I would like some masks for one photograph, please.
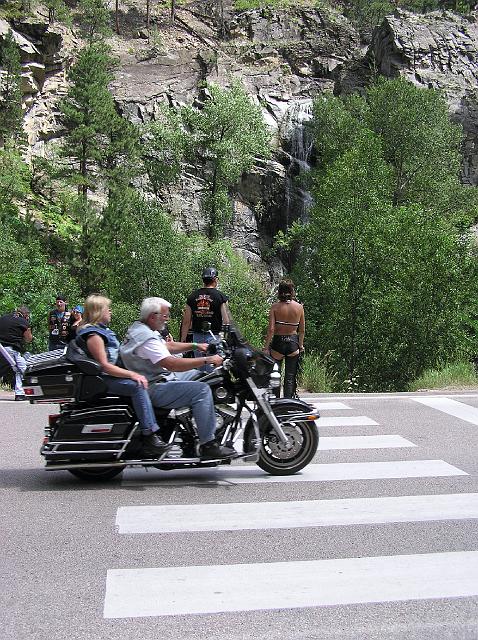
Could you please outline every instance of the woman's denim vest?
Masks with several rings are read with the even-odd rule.
[[[117,363],[119,352],[119,342],[114,332],[105,325],[101,323],[94,325],[90,325],[83,327],[77,331],[77,337],[81,337],[86,341],[88,335],[97,334],[101,336],[105,343],[105,347],[108,361],[113,364]]]

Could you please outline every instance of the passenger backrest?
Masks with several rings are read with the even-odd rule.
[[[76,401],[91,401],[106,396],[108,392],[106,383],[102,377],[97,375],[87,375],[83,374],[81,378],[80,382],[76,390]]]

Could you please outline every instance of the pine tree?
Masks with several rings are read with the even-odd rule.
[[[82,282],[88,286],[92,283],[91,246],[90,238],[96,226],[101,224],[101,215],[93,207],[89,196],[95,189],[98,184],[106,188],[109,195],[120,192],[138,169],[136,154],[137,135],[133,126],[122,119],[117,112],[113,97],[107,88],[113,76],[114,61],[105,43],[94,43],[82,50],[75,65],[71,69],[69,76],[71,84],[67,96],[60,106],[64,124],[67,130],[60,154],[67,160],[63,176],[78,188],[78,196],[76,216],[81,226],[80,259],[82,272]]]
[[[111,34],[110,17],[107,4],[105,0],[80,0],[79,7],[80,11],[79,24],[87,40],[90,44]]]
[[[17,141],[20,137],[22,133],[22,127],[23,115],[21,103],[22,99],[21,84],[21,73],[20,54],[10,29],[0,45],[0,146],[5,146],[11,141]]]

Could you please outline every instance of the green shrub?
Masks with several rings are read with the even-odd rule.
[[[454,388],[471,387],[478,388],[478,376],[475,368],[471,362],[465,362],[463,361],[444,365],[435,369],[426,369],[421,376],[410,383],[409,390],[413,391],[433,389]]]
[[[327,364],[327,359],[317,353],[312,352],[303,356],[300,368],[299,381],[299,386],[307,391],[316,393],[323,392],[332,392],[335,386],[335,374],[331,373]]]

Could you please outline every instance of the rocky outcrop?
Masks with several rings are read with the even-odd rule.
[[[441,89],[447,100],[453,117],[463,125],[465,136],[463,150],[464,159],[462,171],[464,182],[478,186],[478,156],[476,146],[478,127],[478,25],[475,20],[444,12],[433,12],[422,16],[403,11],[398,11],[392,16],[387,17],[373,35],[373,40],[362,67],[389,77],[403,76],[416,85],[426,88]]]
[[[22,84],[24,116],[24,127],[28,142],[28,157],[44,155],[46,142],[61,135],[61,128],[58,118],[58,102],[66,93],[68,86],[66,75],[74,56],[74,50],[78,48],[78,42],[72,34],[70,30],[58,23],[52,26],[39,21],[16,21],[11,25],[4,20],[0,20],[0,40],[10,30],[19,48],[22,68]]]
[[[304,142],[304,124],[311,116],[311,107],[314,96],[324,91],[332,91],[338,69],[356,56],[361,47],[358,34],[343,17],[314,9],[300,9],[284,11],[258,10],[226,13],[224,39],[217,39],[217,26],[214,20],[214,3],[202,0],[177,11],[176,28],[164,31],[163,54],[149,57],[147,44],[137,39],[135,53],[119,49],[122,65],[111,88],[123,114],[138,124],[154,119],[160,104],[192,104],[197,100],[204,82],[214,82],[226,87],[235,78],[239,78],[255,101],[262,107],[264,118],[273,132],[277,148],[274,159],[259,166],[250,174],[243,176],[234,205],[234,221],[225,232],[248,260],[258,263],[269,248],[276,232],[305,214],[309,201],[307,193],[295,178],[309,168],[311,144]],[[199,178],[187,174],[179,190],[165,194],[167,205],[184,229],[203,230],[206,223],[201,219],[198,205],[200,186]]]

